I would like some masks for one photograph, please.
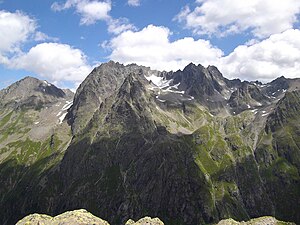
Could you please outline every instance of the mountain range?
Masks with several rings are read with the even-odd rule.
[[[111,61],[94,69],[81,84],[74,95],[71,91],[60,89],[47,82],[30,77],[25,78],[0,91],[0,223],[4,225],[13,224],[28,214],[37,212],[55,215],[73,209],[84,208],[114,225],[124,224],[129,219],[137,220],[145,216],[158,217],[168,225],[181,225],[212,224],[226,218],[245,220],[260,216],[271,215],[281,220],[300,223],[300,88],[300,79],[288,79],[282,76],[271,82],[264,84],[258,81],[230,80],[224,77],[216,67],[190,64],[183,69],[175,72],[158,71],[134,64],[126,65]]]

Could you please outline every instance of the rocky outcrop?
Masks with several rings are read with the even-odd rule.
[[[53,217],[47,215],[35,214],[34,214],[27,216],[23,219],[17,222],[16,225],[42,225],[40,224],[47,225],[91,225],[89,224],[98,225],[109,225],[109,223],[93,215],[85,210],[76,210],[74,211],[66,212],[60,215]]]
[[[109,225],[109,223],[108,222],[97,217],[87,211],[83,209],[79,209],[81,210],[76,210],[63,213],[54,217],[53,217],[47,215],[39,214],[35,214],[29,215],[24,218],[16,223],[16,225]],[[125,225],[164,225],[164,224],[159,218],[143,217],[145,218],[140,219],[136,222],[130,219],[127,221]]]
[[[251,221],[243,222],[238,222],[232,219],[228,219],[220,221],[217,225],[297,225],[294,223],[280,221],[273,217],[267,216],[266,217],[262,217],[249,220]]]
[[[110,225],[107,221],[101,219],[93,215],[87,211],[82,209],[63,213],[63,214],[53,217],[46,215],[38,214],[34,214],[27,216],[21,220],[16,223],[16,225],[66,225]],[[226,219],[219,222],[215,225],[297,225],[293,223],[280,221],[273,217],[268,216],[252,219],[246,222],[238,222],[232,219]],[[158,218],[144,217],[135,222],[130,218],[124,225],[164,225],[164,223]]]
[[[135,222],[136,221],[131,220],[131,219],[127,221],[125,225],[164,225],[164,223],[158,218],[145,217],[141,219]]]

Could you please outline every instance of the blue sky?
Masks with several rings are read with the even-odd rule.
[[[28,75],[47,80],[61,87],[76,88],[94,67],[109,60],[114,60],[125,64],[134,63],[161,70],[173,70],[182,69],[190,62],[206,66],[211,65],[216,65],[225,77],[249,80],[260,80],[266,82],[282,75],[289,77],[300,77],[300,37],[299,22],[300,4],[299,0],[180,0],[175,1],[165,0],[125,0],[121,1],[111,0],[33,0],[29,1],[19,0],[0,0],[0,89]]]

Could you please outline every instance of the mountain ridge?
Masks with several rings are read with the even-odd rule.
[[[5,174],[4,181],[3,198],[0,204],[9,206],[0,210],[4,225],[34,211],[46,212],[52,215],[76,208],[84,208],[102,218],[115,224],[125,223],[130,217],[136,220],[146,215],[157,216],[168,224],[210,224],[229,217],[240,220],[266,215],[272,215],[284,220],[300,222],[297,203],[300,198],[300,162],[299,135],[300,129],[296,122],[300,115],[298,108],[300,97],[298,86],[300,79],[287,79],[283,77],[266,84],[261,83],[226,79],[217,68],[191,64],[181,71],[161,72],[133,64],[125,66],[111,61],[95,68],[78,89],[72,101],[68,100],[68,105],[55,106],[60,102],[52,103],[52,109],[46,104],[41,110],[25,108],[23,113],[29,117],[43,112],[53,116],[53,124],[50,131],[39,145],[26,144],[27,133],[16,146],[16,138],[9,132],[6,137],[0,134],[0,145],[3,138],[12,142],[3,142],[1,150],[0,173]],[[25,156],[22,161],[16,152],[23,143],[22,154],[30,151],[41,156],[36,158],[31,156],[30,164]],[[0,119],[0,124],[4,123],[11,110],[8,106]],[[17,193],[29,186],[31,196],[21,196]],[[32,132],[37,129],[29,125],[27,129]],[[66,115],[65,120],[56,120],[62,115]],[[46,154],[40,154],[42,149],[48,149]],[[11,147],[16,153],[8,155]],[[17,203],[23,206],[20,210],[16,208]],[[15,181],[13,185],[9,181],[12,177]],[[8,130],[5,124],[2,130]],[[7,119],[12,123],[16,120]],[[26,170],[22,167],[27,164]]]

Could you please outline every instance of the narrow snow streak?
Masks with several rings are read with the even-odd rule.
[[[67,112],[65,113],[61,116],[59,118],[59,124],[62,124],[63,120],[64,120],[66,115],[67,115]]]

